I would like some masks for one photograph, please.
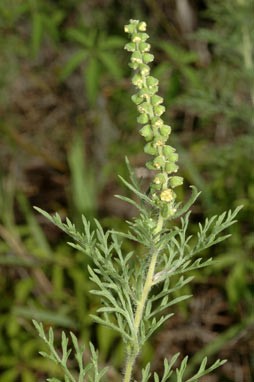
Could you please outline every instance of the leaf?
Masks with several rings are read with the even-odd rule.
[[[108,52],[98,52],[98,56],[101,60],[103,64],[107,70],[112,76],[113,78],[118,79],[122,78],[122,71],[121,67],[117,61],[115,57],[115,56]]]
[[[28,224],[32,235],[34,238],[39,248],[43,249],[42,253],[43,257],[47,257],[49,258],[52,253],[49,243],[42,229],[38,223],[36,218],[35,217],[28,201],[27,198],[23,192],[19,192],[17,195],[18,200],[19,204]]]
[[[49,354],[45,352],[41,351],[38,353],[43,357],[49,359],[54,362],[56,363],[56,360],[53,358],[55,357],[53,357]]]
[[[43,30],[43,19],[42,15],[38,12],[34,12],[32,16],[32,28],[31,35],[32,33],[31,41],[32,49],[32,53],[34,57],[38,54],[39,51],[42,38]]]
[[[147,195],[141,192],[129,183],[123,178],[120,175],[119,177],[121,180],[125,185],[125,186],[135,193],[141,200],[143,200],[148,203],[152,205],[154,205],[154,203],[150,198],[146,196]]]
[[[148,378],[149,379],[151,375],[150,370],[150,363],[148,363],[145,368],[146,369],[142,369],[142,382],[148,382]]]
[[[71,175],[72,200],[77,213],[84,213],[88,219],[93,219],[97,206],[97,188],[96,181],[99,183],[98,176],[96,180],[95,169],[92,164],[88,163],[88,159],[86,156],[86,150],[85,143],[80,133],[76,133],[74,137],[71,148],[68,153],[68,161],[70,169]],[[80,219],[76,219],[78,223],[81,223]]]
[[[57,23],[55,22],[53,17],[51,18],[44,14],[43,17],[42,24],[43,22],[43,27],[48,36],[50,36],[52,41],[55,43],[57,43],[59,38],[59,33]]]
[[[107,366],[103,368],[99,373],[98,378],[98,382],[101,378],[102,380],[102,378],[108,370],[110,368]]]
[[[205,357],[202,362],[198,371],[192,378],[186,380],[186,382],[196,382],[198,379],[214,370],[219,367],[226,363],[228,361],[224,360],[217,360],[212,366],[207,369],[205,369],[207,362],[207,357]]]
[[[66,34],[69,39],[79,43],[87,48],[91,47],[91,39],[89,38],[90,36],[89,34],[79,30],[75,28],[68,28]]]
[[[19,372],[18,368],[12,368],[2,371],[1,372],[1,377],[2,381],[7,382],[12,382],[16,380],[17,380],[18,376],[19,376]]]
[[[189,64],[197,62],[199,58],[197,53],[193,51],[189,51],[185,50],[179,46],[175,45],[175,44],[163,41],[159,44],[163,50],[167,53],[169,57],[173,59],[176,63],[183,64]]]
[[[96,322],[109,328],[114,330],[118,332],[122,335],[123,339],[127,341],[131,341],[133,339],[127,334],[129,333],[124,332],[121,328],[117,326],[108,320],[105,320],[97,316],[90,314],[89,316]]]
[[[87,97],[91,107],[95,107],[95,103],[98,93],[99,87],[99,83],[101,71],[100,63],[98,62],[97,58],[93,57],[91,57],[87,66],[85,69],[83,76],[84,76],[85,85],[87,92]]]
[[[157,314],[161,311],[169,307],[185,300],[193,296],[191,295],[183,295],[185,296],[181,296],[177,297],[164,305],[161,305],[156,309],[151,312],[148,317],[149,319],[156,315]]]
[[[21,266],[19,267],[36,267],[40,266],[41,263],[37,260],[33,259],[22,259],[19,257],[14,255],[10,255],[6,254],[8,255],[0,255],[0,265]]]
[[[52,222],[54,222],[54,220],[52,216],[47,212],[36,206],[32,207],[38,212],[44,216],[45,217]],[[58,214],[59,218],[60,218],[60,217]],[[60,221],[61,223],[61,218]]]
[[[78,328],[77,322],[73,319],[63,314],[50,311],[42,310],[33,308],[29,308],[20,306],[14,306],[12,309],[12,313],[16,315],[17,316],[24,317],[29,319],[33,319],[51,323],[57,325],[69,328],[76,329]]]
[[[175,219],[179,217],[189,210],[190,208],[194,203],[200,194],[202,192],[198,192],[197,188],[194,186],[190,186],[191,189],[192,187],[192,194],[188,202],[173,216],[173,219]]]
[[[63,81],[67,79],[80,65],[87,57],[88,55],[88,51],[84,50],[79,50],[81,51],[76,52],[71,58],[65,65],[61,71],[60,74],[60,81]]]
[[[120,48],[124,46],[127,41],[127,40],[121,37],[117,36],[109,36],[104,40],[102,45],[105,50],[115,48]]]
[[[118,195],[113,195],[117,198],[133,205],[141,212],[144,212],[143,208],[134,201],[134,200],[124,196]]]

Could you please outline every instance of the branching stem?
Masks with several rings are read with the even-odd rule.
[[[138,338],[138,333],[143,313],[150,290],[153,284],[152,282],[155,271],[155,268],[157,260],[158,253],[159,252],[155,251],[152,256],[151,260],[147,274],[146,280],[144,284],[142,295],[140,300],[138,303],[136,311],[134,320],[136,336],[134,337]],[[122,382],[131,382],[132,371],[137,357],[140,349],[138,342],[133,345],[133,353],[127,358],[124,378]],[[160,213],[157,225],[154,233],[157,234],[162,230],[164,221],[164,220]],[[156,240],[160,240],[158,236]]]

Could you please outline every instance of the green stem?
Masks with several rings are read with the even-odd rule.
[[[157,259],[158,253],[156,250],[152,256],[148,271],[141,298],[137,305],[134,321],[136,336],[138,339],[138,332],[144,309],[150,290],[152,286],[152,282],[155,270]],[[132,374],[133,367],[140,349],[137,342],[136,348],[131,356],[128,356],[126,364],[125,373],[124,377],[123,382],[130,382]],[[160,213],[158,220],[157,226],[154,233],[157,234],[162,230],[164,220]],[[156,241],[160,239],[157,237]]]
[[[137,355],[134,355],[127,358],[125,373],[124,377],[123,382],[127,382],[131,381],[132,371],[135,361],[136,357],[136,356]]]

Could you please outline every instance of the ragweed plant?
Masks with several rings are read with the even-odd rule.
[[[99,324],[104,325],[119,333],[124,344],[126,355],[126,360],[123,370],[123,382],[133,381],[133,369],[138,356],[147,340],[173,314],[168,310],[171,306],[190,297],[186,294],[176,298],[171,297],[173,292],[180,289],[192,280],[192,276],[186,276],[187,272],[209,265],[212,261],[196,257],[197,253],[229,237],[220,233],[234,223],[234,219],[240,208],[205,220],[204,225],[200,224],[196,237],[188,236],[187,231],[191,207],[198,195],[196,188],[192,186],[192,195],[189,201],[183,205],[177,199],[175,188],[183,183],[183,179],[177,175],[178,167],[177,163],[178,155],[175,149],[166,143],[171,132],[170,126],[166,125],[161,117],[165,110],[162,97],[158,95],[158,80],[150,75],[149,63],[153,61],[146,31],[146,23],[131,19],[129,24],[125,26],[125,31],[129,34],[131,41],[124,46],[131,54],[130,66],[136,71],[132,79],[133,84],[137,89],[137,93],[131,97],[139,110],[138,122],[144,126],[139,131],[147,142],[143,150],[153,158],[146,165],[155,175],[148,191],[142,189],[142,184],[136,177],[127,160],[130,177],[130,181],[121,178],[123,182],[136,196],[135,200],[124,196],[117,197],[135,206],[140,214],[127,222],[129,229],[127,233],[110,230],[105,232],[97,220],[96,230],[92,232],[88,220],[83,216],[84,231],[80,233],[67,217],[64,224],[57,213],[54,217],[38,208],[36,209],[70,236],[73,240],[69,244],[93,259],[93,266],[89,268],[90,278],[97,287],[90,292],[101,298],[102,305],[92,317]],[[91,361],[85,366],[83,362],[84,347],[80,348],[76,337],[70,333],[77,362],[79,367],[79,373],[68,369],[68,359],[71,352],[66,335],[62,334],[62,356],[54,348],[54,335],[51,328],[47,338],[42,325],[34,322],[39,334],[48,346],[49,353],[41,353],[63,367],[65,382],[78,382],[85,381],[98,382],[106,378],[106,368],[100,371],[98,365],[98,356],[92,344],[90,345],[91,353]],[[193,382],[223,364],[225,360],[218,360],[207,368],[207,357],[203,360],[196,374],[190,378],[184,378],[188,357],[179,362],[179,353],[164,362],[164,373],[160,376],[155,372],[152,377],[149,363],[142,371],[138,381],[169,382],[171,377],[174,372],[177,382]],[[136,255],[134,251],[123,253],[122,244],[124,240],[130,240],[138,243],[144,247],[144,256]],[[181,217],[180,224],[172,222]],[[47,381],[60,382],[54,378]],[[177,361],[178,368],[172,368]]]

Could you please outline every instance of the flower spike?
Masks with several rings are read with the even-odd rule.
[[[137,93],[132,96],[132,100],[137,106],[138,111],[140,114],[137,119],[138,123],[146,125],[140,129],[140,133],[148,143],[144,147],[144,152],[155,157],[153,160],[149,160],[146,165],[148,169],[160,171],[153,180],[150,189],[152,197],[161,211],[167,211],[167,217],[173,217],[176,212],[175,201],[176,195],[173,189],[183,183],[183,178],[174,174],[178,171],[178,166],[176,163],[178,160],[178,155],[173,147],[165,145],[171,132],[171,127],[165,124],[161,117],[165,111],[163,104],[163,98],[157,94],[159,81],[154,77],[150,75],[150,68],[148,64],[154,60],[154,56],[150,53],[150,45],[146,42],[149,37],[146,32],[146,23],[138,20],[130,20],[129,24],[125,26],[124,30],[130,35],[131,42],[124,45],[127,51],[132,52],[129,66],[137,71],[132,79],[132,83],[137,89]]]

